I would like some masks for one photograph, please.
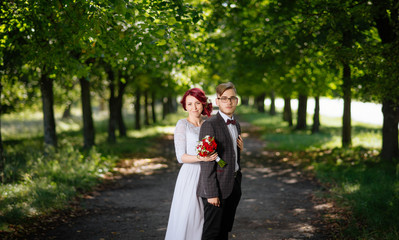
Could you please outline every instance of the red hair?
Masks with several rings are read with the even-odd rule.
[[[210,117],[213,107],[212,108],[212,103],[208,103],[208,99],[205,94],[204,91],[198,88],[192,88],[186,92],[180,102],[182,105],[184,110],[186,110],[186,100],[187,96],[191,96],[195,97],[198,101],[200,101],[203,106],[203,110],[201,113],[202,115]]]

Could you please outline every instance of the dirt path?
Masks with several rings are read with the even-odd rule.
[[[161,157],[157,157],[145,159],[126,159],[120,169],[123,175],[103,190],[87,196],[80,204],[83,210],[77,216],[69,218],[55,226],[45,227],[48,229],[29,237],[29,239],[91,239],[95,240],[104,239],[163,239],[166,229],[172,196],[179,167],[174,156],[173,141],[171,136],[156,149],[164,149]],[[254,133],[248,133],[250,125],[242,124],[245,138],[245,152],[242,158],[243,177],[242,188],[243,195],[238,209],[231,239],[247,240],[298,239],[328,239],[326,233],[322,231],[321,214],[324,205],[316,205],[312,200],[312,195],[318,187],[311,181],[306,179],[301,172],[286,164],[275,153],[263,151],[265,143],[256,138]]]

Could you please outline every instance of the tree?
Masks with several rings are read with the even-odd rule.
[[[5,160],[3,144],[2,139],[1,128],[1,124],[2,108],[2,104],[0,104],[0,178],[2,183],[4,183],[4,174]],[[3,93],[2,92],[3,86],[1,80],[0,82],[0,93]],[[2,99],[2,94],[1,94],[0,99]]]
[[[357,61],[356,45],[365,39],[365,32],[368,28],[367,19],[362,16],[358,6],[358,2],[354,1],[343,1],[339,0],[333,1],[326,1],[322,0],[320,1],[304,2],[300,5],[301,13],[306,16],[305,27],[313,38],[312,42],[324,53],[329,61],[330,65],[334,64],[341,69],[342,77],[342,96],[344,100],[344,105],[342,133],[342,146],[351,146],[351,104],[353,83],[352,66]]]
[[[365,75],[361,80],[362,88],[366,95],[366,99],[370,99],[367,95],[372,95],[371,99],[379,101],[382,103],[382,110],[384,118],[382,132],[382,143],[381,158],[386,161],[391,162],[399,158],[398,141],[399,105],[399,88],[398,84],[399,74],[398,70],[399,68],[399,49],[398,45],[399,41],[399,33],[398,29],[399,23],[398,14],[399,16],[399,10],[397,1],[372,1],[372,4],[366,5],[364,7],[373,19],[373,25],[377,30],[378,36],[380,41],[376,41],[372,36],[364,47],[362,51],[365,60],[363,65],[365,69]]]
[[[102,12],[99,8],[98,2],[77,1],[63,5],[57,1],[50,2],[41,0],[36,1],[15,1],[3,3],[5,15],[2,16],[7,27],[1,30],[2,37],[5,41],[4,47],[6,52],[9,49],[20,49],[21,64],[13,66],[17,68],[26,65],[30,68],[36,70],[37,74],[31,75],[39,79],[37,87],[40,87],[42,97],[44,130],[44,140],[47,145],[57,146],[57,140],[55,128],[54,111],[54,95],[53,86],[67,70],[70,74],[79,70],[73,68],[76,64],[78,60],[75,55],[77,49],[81,50],[81,47],[89,42],[88,35],[91,35],[93,29],[85,28],[88,22],[93,22],[98,23],[98,21],[87,21],[87,19],[93,16],[93,12]]]
[[[80,78],[79,80],[81,88],[81,95],[83,122],[83,130],[84,144],[84,148],[89,149],[93,146],[95,145],[95,136],[94,123],[92,115],[91,97],[90,90],[90,81],[84,78]]]

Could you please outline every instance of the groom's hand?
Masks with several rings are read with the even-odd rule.
[[[220,201],[218,197],[214,198],[208,198],[207,200],[209,204],[210,202],[210,204],[215,206],[220,207]]]
[[[242,138],[240,134],[237,139],[237,145],[241,152],[244,148],[244,143]]]

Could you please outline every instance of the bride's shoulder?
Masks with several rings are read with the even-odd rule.
[[[183,118],[185,119],[179,119],[176,124],[177,126],[180,125],[186,125],[188,123],[187,119]]]

